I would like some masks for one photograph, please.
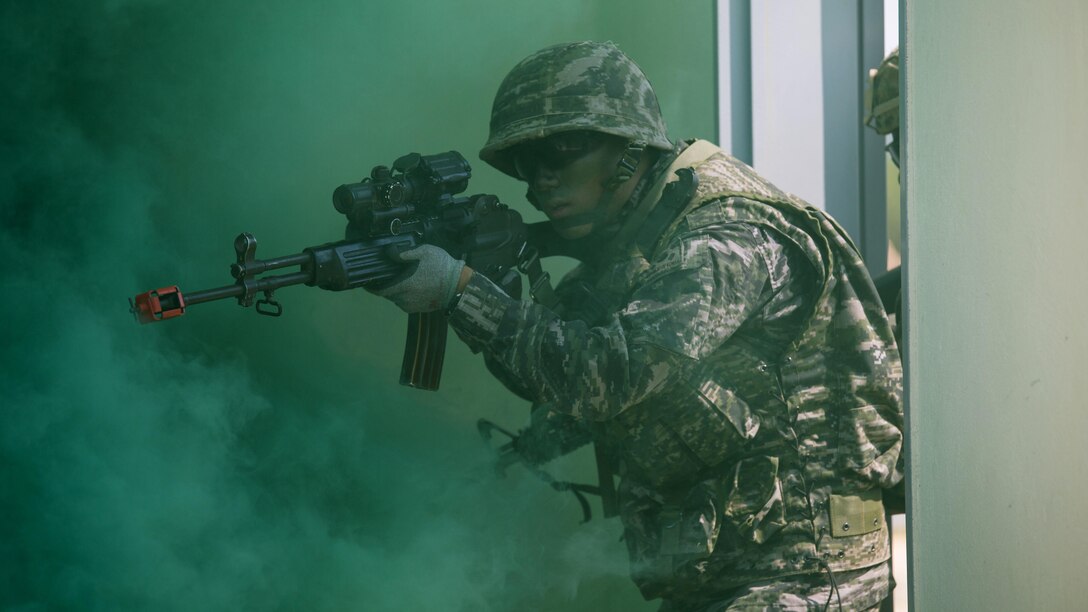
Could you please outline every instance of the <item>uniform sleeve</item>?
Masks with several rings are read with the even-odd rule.
[[[530,402],[534,401],[532,396],[529,391],[517,377],[515,374],[506,369],[503,365],[485,352],[484,357],[485,365],[491,374],[505,387],[520,398]]]
[[[513,300],[482,275],[473,275],[449,321],[457,333],[475,351],[484,351],[492,368],[506,372],[535,402],[551,404],[556,411],[592,421],[605,421],[667,388],[669,383],[679,378],[692,363],[716,351],[767,299],[772,280],[765,254],[766,238],[756,227],[741,223],[731,223],[676,237],[637,279],[629,303],[599,326],[592,327],[581,321],[563,321],[554,313],[538,304]]]

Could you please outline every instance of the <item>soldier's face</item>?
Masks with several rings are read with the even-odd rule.
[[[613,176],[627,144],[621,139],[604,135],[584,132],[561,133],[531,144],[515,154],[515,164],[522,179],[528,183],[529,190],[560,235],[568,239],[580,238],[590,233],[594,227],[610,221],[630,195],[636,181],[630,179],[614,192],[607,192],[605,186]]]

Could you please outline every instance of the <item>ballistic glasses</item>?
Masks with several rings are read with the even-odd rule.
[[[577,130],[558,133],[547,137],[516,145],[511,151],[511,156],[518,178],[527,182],[532,180],[542,166],[554,171],[560,170],[597,149],[610,137],[598,132]]]

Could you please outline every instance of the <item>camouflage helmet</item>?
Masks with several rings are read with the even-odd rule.
[[[479,154],[482,160],[511,176],[518,178],[511,162],[503,152],[513,145],[569,130],[591,130],[615,135],[668,151],[673,147],[667,136],[665,123],[654,91],[641,69],[612,43],[585,41],[552,46],[534,53],[517,64],[504,79],[495,96],[491,114],[489,139]]]
[[[864,123],[881,135],[888,134],[899,128],[899,52],[897,47],[883,60],[878,68],[870,70],[870,84],[866,94],[866,104],[867,116]]]

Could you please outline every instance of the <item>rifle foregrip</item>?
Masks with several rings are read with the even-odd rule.
[[[404,264],[391,260],[388,256],[388,249],[395,247],[401,249],[413,248],[417,243],[416,238],[410,236],[390,236],[367,240],[348,240],[305,249],[312,257],[312,279],[308,284],[327,290],[338,291],[385,283],[396,278],[403,270]]]
[[[401,371],[400,384],[426,390],[437,390],[440,382],[446,345],[448,326],[447,315],[440,310],[435,312],[410,314]]]

